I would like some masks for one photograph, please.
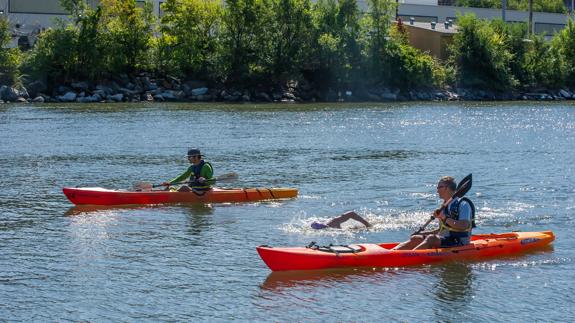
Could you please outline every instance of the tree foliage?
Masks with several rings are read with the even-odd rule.
[[[161,20],[162,24],[160,28],[162,45],[169,49],[167,60],[172,67],[172,71],[179,75],[198,78],[217,79],[218,57],[221,51],[219,41],[221,34],[222,17],[223,7],[221,1],[217,0],[167,0],[162,6],[164,14]]]
[[[514,56],[509,50],[505,41],[505,37],[501,34],[496,32],[494,28],[490,25],[488,21],[478,19],[472,14],[469,14],[458,17],[458,33],[454,36],[454,40],[451,48],[451,57],[452,63],[456,67],[458,83],[462,86],[467,87],[476,87],[494,90],[503,90],[512,88],[516,84],[516,80],[511,71],[510,64]]]
[[[11,39],[9,27],[9,21],[0,15],[0,85],[10,85],[14,83],[19,72],[19,62],[20,54],[18,49],[7,48],[9,43]]]
[[[356,0],[293,0],[198,0],[166,0],[162,5],[163,16],[158,21],[152,11],[152,5],[131,0],[101,0],[97,9],[87,6],[85,0],[61,0],[62,5],[71,13],[70,20],[62,21],[42,33],[33,49],[23,55],[16,49],[6,49],[9,38],[7,20],[0,20],[0,82],[14,82],[20,71],[53,84],[78,80],[97,80],[109,78],[119,73],[132,74],[147,72],[203,81],[239,89],[286,84],[290,80],[308,80],[322,93],[385,87],[396,87],[404,90],[422,87],[450,85],[497,90],[546,87],[554,88],[575,83],[575,24],[573,20],[549,42],[540,36],[528,36],[525,23],[509,24],[499,20],[487,21],[468,15],[458,17],[458,32],[454,37],[449,61],[443,63],[409,45],[406,28],[392,21],[396,4],[394,0],[368,0],[368,10],[362,13]]]

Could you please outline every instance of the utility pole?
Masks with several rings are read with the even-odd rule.
[[[507,2],[506,0],[502,0],[502,19],[505,23],[506,19],[506,8]],[[575,1],[575,0],[571,0],[574,1]]]
[[[529,0],[529,10],[528,29],[528,35],[531,36],[533,32],[533,0]]]

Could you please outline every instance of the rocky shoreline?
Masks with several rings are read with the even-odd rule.
[[[12,87],[0,84],[0,103],[73,103],[164,102],[279,102],[289,103],[297,102],[375,102],[418,101],[500,101],[523,100],[551,101],[560,100],[575,100],[575,89],[561,89],[555,90],[541,89],[522,92],[501,92],[473,89],[436,89],[432,88],[404,91],[387,87],[373,88],[353,92],[349,91],[339,92],[332,90],[321,92],[317,90],[307,82],[289,81],[285,85],[268,88],[261,86],[252,90],[241,90],[218,87],[208,87],[206,83],[199,81],[182,82],[174,77],[156,79],[146,75],[131,77],[125,75],[115,79],[94,84],[90,82],[76,82],[55,86],[50,91],[47,85],[40,81],[33,81],[24,86]]]

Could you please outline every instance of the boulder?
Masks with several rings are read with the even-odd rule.
[[[73,89],[69,87],[61,85],[56,88],[56,93],[60,95],[64,95],[69,92],[73,91]]]
[[[18,91],[11,87],[5,86],[1,86],[0,89],[0,100],[14,102],[18,99],[19,95]]]
[[[152,102],[154,101],[154,98],[152,94],[148,92],[144,93],[141,97],[142,102],[143,101]]]
[[[397,99],[397,94],[395,93],[389,92],[385,92],[380,95],[380,96],[382,100],[387,101],[396,101]]]
[[[183,97],[184,93],[180,91],[175,91],[169,90],[161,93],[161,97],[162,96],[164,100],[169,101],[177,101],[181,98]]]
[[[89,84],[86,82],[75,82],[70,84],[71,88],[77,91],[84,91],[84,92],[89,90]]]
[[[37,103],[43,103],[45,102],[45,98],[42,96],[39,96],[35,97],[32,101],[32,102]]]
[[[196,96],[204,95],[208,92],[208,88],[206,87],[202,87],[200,88],[196,88],[191,90],[191,95]]]
[[[569,99],[573,97],[573,95],[569,92],[566,90],[563,89],[559,91],[559,95],[564,98],[568,98]]]
[[[99,102],[101,101],[101,97],[99,95],[95,94],[91,96],[89,96],[81,97],[77,98],[77,102],[84,103],[94,103]]]
[[[114,94],[114,90],[110,87],[105,85],[97,85],[96,87],[96,91],[92,92],[95,93],[98,91],[102,91],[100,92],[106,95],[104,96],[112,95]]]
[[[120,93],[116,93],[118,94],[108,96],[107,99],[112,101],[113,102],[122,102],[124,98],[124,94]]]
[[[70,91],[61,96],[58,96],[57,98],[59,102],[72,102],[76,101],[77,95],[75,92]]]
[[[40,81],[37,80],[32,82],[27,85],[27,89],[30,96],[33,97],[37,97],[40,93],[44,93],[48,90],[46,85],[44,82]]]

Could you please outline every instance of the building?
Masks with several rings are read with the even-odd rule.
[[[12,46],[19,45],[24,48],[34,43],[36,36],[45,28],[52,26],[57,18],[64,19],[68,19],[68,14],[60,4],[60,0],[0,0],[0,16],[7,16],[11,23],[13,40]],[[161,16],[160,4],[165,1],[160,0],[151,0],[154,7],[154,12]],[[91,6],[95,8],[100,0],[84,0]],[[144,4],[145,0],[136,0],[136,2]]]
[[[457,33],[457,27],[450,21],[442,23],[436,23],[435,21],[427,22],[416,22],[414,18],[407,22],[403,22],[403,25],[407,32],[409,41],[412,46],[430,54],[430,55],[445,61],[449,57],[448,48],[453,39],[453,35]]]

